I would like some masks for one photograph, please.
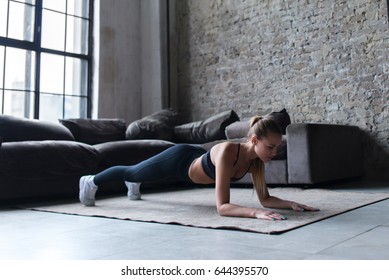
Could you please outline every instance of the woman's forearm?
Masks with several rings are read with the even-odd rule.
[[[243,207],[238,205],[227,203],[226,203],[217,207],[218,214],[222,216],[238,217],[255,218],[255,211],[259,209],[253,208]]]
[[[241,206],[228,203],[226,203],[219,206],[217,207],[219,215],[224,216],[237,217],[252,218],[270,220],[284,220],[287,218],[286,217],[275,212],[263,209],[255,208],[243,207]]]
[[[291,209],[295,211],[306,211],[304,210],[311,211],[319,211],[319,209],[314,207],[308,206],[294,201],[284,200],[277,197],[271,196],[270,195],[267,199],[261,200],[261,204],[265,207],[270,208],[287,209]]]

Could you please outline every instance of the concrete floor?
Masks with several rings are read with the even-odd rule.
[[[0,209],[1,220],[0,227],[0,260],[129,260],[133,259],[140,260],[156,259],[163,260],[188,260],[219,259],[284,260],[317,259],[321,260],[356,259],[378,259],[389,260],[389,200],[385,200],[337,216],[278,235],[270,235],[229,230],[219,230],[187,227],[183,226],[119,220],[103,218],[77,216],[16,209],[9,207]],[[336,191],[366,191],[389,192],[389,183],[362,182],[358,184],[354,183],[347,185],[338,185]]]

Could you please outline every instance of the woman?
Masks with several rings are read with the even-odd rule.
[[[276,155],[282,136],[279,128],[274,121],[257,116],[251,119],[247,142],[243,143],[223,142],[212,147],[208,152],[199,146],[183,144],[176,145],[151,158],[132,166],[116,166],[109,168],[94,176],[83,176],[80,180],[80,202],[86,206],[94,206],[97,186],[106,182],[124,180],[128,190],[128,196],[130,200],[140,199],[140,182],[157,182],[161,180],[171,179],[181,181],[185,181],[197,184],[215,184],[216,203],[217,211],[221,216],[228,216],[243,217],[273,220],[283,220],[287,218],[273,211],[257,208],[251,208],[230,204],[230,182],[238,180],[247,173],[251,173],[255,190],[261,204],[265,207],[291,209],[297,211],[314,211],[319,210],[296,202],[281,199],[270,195],[264,179],[264,163],[268,162]]]

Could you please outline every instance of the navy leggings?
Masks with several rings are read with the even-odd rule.
[[[99,173],[94,177],[94,182],[97,186],[103,183],[121,180],[123,181],[145,183],[143,182],[155,182],[161,180],[170,180],[186,182],[191,182],[188,174],[189,168],[194,159],[199,157],[207,151],[199,146],[184,144],[179,144],[169,148],[162,152],[137,164],[129,166],[114,166]]]

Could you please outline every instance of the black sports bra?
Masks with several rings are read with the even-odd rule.
[[[216,172],[214,164],[212,162],[210,153],[211,151],[211,149],[206,152],[206,153],[202,158],[201,160],[202,166],[206,175],[210,177],[211,179],[215,180],[216,176]],[[240,143],[238,143],[238,147],[237,158],[233,165],[234,167],[238,161],[240,152]],[[250,166],[244,175],[238,178],[231,178],[231,181],[237,181],[243,178],[249,170],[251,166],[251,163]]]

